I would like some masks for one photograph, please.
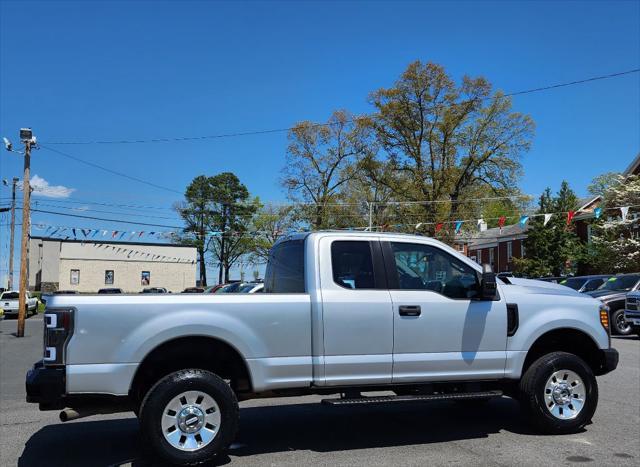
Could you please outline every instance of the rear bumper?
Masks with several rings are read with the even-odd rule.
[[[602,354],[601,362],[601,366],[597,374],[602,375],[606,374],[616,369],[618,364],[619,358],[619,354],[617,350],[612,348],[601,350]]]
[[[41,410],[56,410],[64,407],[64,398],[66,386],[64,367],[45,367],[42,361],[34,364],[32,369],[27,372],[25,384],[26,388],[26,401],[30,403],[39,403]]]

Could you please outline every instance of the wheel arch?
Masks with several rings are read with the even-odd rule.
[[[138,366],[130,385],[129,396],[137,403],[141,402],[146,392],[153,384],[172,372],[190,368],[197,368],[211,371],[225,380],[229,380],[232,387],[236,392],[251,392],[253,386],[250,371],[246,361],[242,354],[230,343],[220,338],[204,335],[189,335],[170,339],[159,344],[146,354]]]
[[[550,330],[540,335],[533,343],[527,352],[523,365],[521,374],[524,374],[534,361],[546,354],[557,351],[563,351],[577,356],[584,360],[594,373],[598,374],[602,366],[602,352],[595,340],[586,332],[576,328],[564,327]]]

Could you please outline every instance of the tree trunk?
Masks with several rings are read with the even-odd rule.
[[[220,284],[225,283],[228,281],[223,282],[224,265],[225,257],[225,235],[223,231],[221,238],[221,241],[219,259],[219,282]]]
[[[198,246],[199,264],[200,275],[200,287],[206,287],[207,285],[206,272],[205,257],[204,246],[202,245],[203,246]]]

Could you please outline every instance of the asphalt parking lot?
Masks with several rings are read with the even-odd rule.
[[[237,440],[221,463],[232,465],[494,465],[639,465],[640,459],[640,339],[632,338],[613,338],[613,344],[620,352],[620,364],[616,371],[599,379],[600,403],[592,424],[581,433],[563,436],[539,436],[531,431],[515,402],[506,398],[491,401],[487,406],[476,409],[463,408],[453,403],[413,403],[348,407],[330,407],[319,404],[320,397],[307,397],[250,401],[241,403],[241,427]],[[122,414],[86,418],[62,424],[58,422],[58,412],[39,412],[36,406],[25,402],[24,373],[42,355],[42,316],[28,319],[25,338],[17,339],[13,334],[16,328],[16,320],[0,320],[0,461],[3,466],[118,466],[122,465],[143,466],[152,465],[142,455],[144,439],[139,438],[137,420],[133,415]]]

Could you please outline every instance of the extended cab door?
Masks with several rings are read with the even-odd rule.
[[[400,241],[382,242],[394,314],[393,383],[447,380],[467,380],[503,377],[506,355],[507,327],[507,315],[506,306],[503,297],[496,301],[478,300],[479,290],[479,277],[477,270],[447,251],[435,245]]]
[[[320,240],[320,274],[322,301],[323,348],[325,385],[374,384],[391,383],[392,374],[393,324],[393,312],[390,294],[384,283],[383,261],[379,243],[373,236],[371,240],[327,235]]]

